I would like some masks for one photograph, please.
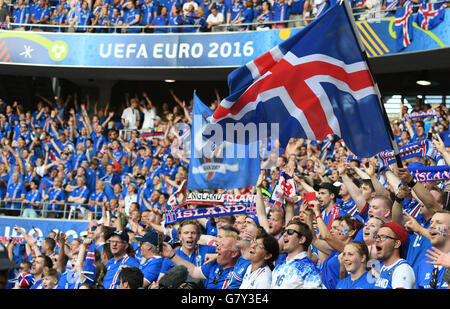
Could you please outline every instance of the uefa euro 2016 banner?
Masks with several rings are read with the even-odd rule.
[[[23,242],[23,237],[13,229],[16,226],[23,229],[27,234],[37,236],[37,241],[42,241],[53,229],[66,234],[70,241],[79,237],[81,232],[85,231],[89,224],[89,221],[80,220],[72,221],[67,220],[45,219],[13,218],[15,217],[0,217],[0,242],[4,243],[10,238],[12,238],[14,242],[19,243]]]
[[[302,28],[261,31],[250,31],[219,33],[172,34],[122,34],[56,33],[48,32],[0,31],[0,63],[51,66],[89,67],[104,68],[182,68],[239,67],[253,60],[298,32]],[[357,22],[357,27],[363,43],[370,57],[392,54],[397,52],[396,44],[397,40],[394,17],[371,21]],[[400,52],[412,52],[446,47],[450,46],[450,18],[445,18],[439,25],[431,30],[422,29],[416,22],[412,23],[414,38],[409,46]]]
[[[0,46],[8,48],[2,61],[6,56],[9,63],[60,66],[139,68],[196,67],[233,67],[240,66],[252,60],[300,30],[298,29],[283,29],[285,30],[263,31],[243,33],[239,32],[199,34],[126,34],[120,35],[112,34],[64,33],[9,31],[0,32]]]

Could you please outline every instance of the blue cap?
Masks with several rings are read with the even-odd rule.
[[[116,231],[112,234],[118,236],[122,239],[121,240],[128,243],[129,242],[129,238],[128,233],[124,230],[119,230],[121,231]]]
[[[150,231],[145,234],[146,235],[140,236],[136,236],[135,238],[137,241],[150,243],[151,244],[155,246],[158,246],[158,235],[156,232]]]
[[[424,166],[421,162],[415,161],[416,162],[412,162],[408,165],[408,169],[410,170],[413,170],[417,168],[420,168]]]
[[[252,214],[249,214],[245,217],[248,218],[249,218],[253,220],[257,226],[260,226],[259,221],[256,215]]]

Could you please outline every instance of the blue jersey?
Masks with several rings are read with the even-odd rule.
[[[44,289],[43,283],[43,279],[41,279],[37,281],[29,288],[32,289]]]
[[[184,23],[183,19],[182,19],[181,15],[173,15],[169,17],[169,25],[172,26],[183,25]],[[183,28],[179,27],[171,27],[170,30],[170,32],[174,32],[179,33],[183,31]]]
[[[273,15],[272,11],[268,11],[270,12],[264,14],[260,19],[259,21],[262,23],[267,22],[273,21]],[[266,28],[270,28],[273,26],[270,24],[266,24],[268,25],[261,25],[258,27]]]
[[[163,260],[164,259],[159,256],[156,256],[149,258],[142,263],[141,263],[139,267],[142,272],[144,276],[144,280],[148,282],[148,284],[153,284],[151,283],[156,282],[160,273],[161,268]]]
[[[30,12],[29,8],[25,6],[26,7],[21,7],[13,10],[13,13],[14,23],[26,23],[27,21],[27,14],[28,16],[28,20],[30,16],[29,17]],[[14,26],[15,28],[21,26]]]
[[[417,268],[420,264],[420,262],[425,256],[426,251],[431,248],[431,244],[429,239],[420,234],[415,233],[411,234],[407,233],[407,240],[403,246],[406,250],[404,252],[405,258],[408,263],[414,270],[417,274]],[[415,219],[419,224],[426,229],[428,229],[430,225],[430,220],[426,221],[421,215]]]
[[[25,200],[30,202],[31,203],[36,203],[40,202],[41,198],[41,195],[39,191],[38,190],[34,191],[34,192],[30,190],[29,193],[28,191],[25,197]],[[32,208],[32,207],[29,203],[25,203],[25,207],[23,208]]]
[[[230,281],[227,287],[227,289],[239,289],[242,283],[244,275],[245,275],[247,268],[251,265],[251,261],[246,259],[245,259],[241,256],[233,268],[233,270],[231,274],[230,275]]]
[[[93,141],[94,148],[97,152],[100,151],[106,142],[106,137],[103,135],[101,133],[99,137],[96,133],[92,133],[92,135],[91,137]],[[119,15],[118,19],[112,16],[111,19],[111,23],[115,23],[119,20],[122,21],[122,19]]]
[[[272,273],[272,281],[271,288],[276,289],[284,289],[307,288],[323,288],[323,285],[320,272],[312,260],[308,257],[306,253],[302,252],[290,260],[285,259],[278,264],[276,266]]]
[[[35,20],[37,21],[42,20],[48,17],[49,19],[51,10],[49,7],[45,6],[46,7],[40,7],[42,6],[38,5],[36,7],[35,5],[33,12],[32,10],[32,15],[33,15]]]
[[[62,13],[57,16],[53,16],[53,21],[57,22],[59,25],[63,25],[66,22],[67,18],[67,14],[63,13]],[[53,32],[57,32],[63,30],[63,28],[59,27],[53,27]]]
[[[215,253],[216,253],[216,249],[215,246],[203,245],[198,245],[196,249],[192,255],[190,256],[187,255],[179,248],[175,251],[181,258],[191,263],[196,266],[202,266],[204,263],[206,254]],[[161,269],[161,274],[167,273],[166,272],[175,265],[167,258],[164,258]]]
[[[24,184],[20,182],[16,184],[12,183],[8,185],[7,189],[7,193],[8,197],[14,199],[18,198],[25,197],[26,193],[26,190]],[[16,202],[12,203],[11,202],[7,202],[6,204],[6,208],[9,209],[15,209],[17,210],[21,208],[21,204],[20,202]]]
[[[339,280],[340,272],[340,264],[338,258],[339,252],[335,250],[333,250],[328,256],[323,263],[322,270],[322,279],[323,283],[327,289],[335,289],[336,285]]]
[[[438,266],[433,265],[426,262],[431,260],[425,256],[419,261],[417,268],[416,275],[416,289],[448,289],[448,283],[442,279],[446,271],[446,267]],[[436,281],[435,288],[430,284],[432,280]]]
[[[106,195],[104,191],[99,191],[101,192],[92,192],[90,195],[90,201],[101,202],[102,202],[105,200],[107,200]],[[102,210],[101,206],[96,205],[89,207],[89,211],[93,212],[97,212],[97,215],[100,216],[102,215]]]
[[[140,264],[138,260],[135,258],[125,255],[125,256],[116,261],[113,257],[107,262],[106,266],[107,270],[103,283],[105,289],[118,289],[120,283],[119,276],[120,271],[124,266],[135,267],[139,268]]]
[[[76,187],[72,192],[70,195],[72,197],[82,197],[86,203],[89,197],[89,189],[85,186],[81,187]],[[87,205],[82,205],[77,203],[73,203],[74,206],[78,206],[87,207]]]
[[[231,22],[235,21],[242,17],[245,7],[243,4],[239,3],[238,4],[234,3],[233,4],[230,9],[229,12],[231,12],[231,16],[230,21]]]
[[[274,21],[284,21],[289,19],[290,11],[290,7],[288,3],[285,3],[281,5],[277,2],[275,2],[273,8],[274,6]]]
[[[304,4],[305,0],[293,0],[292,4],[291,5],[291,14],[302,14],[303,12]]]
[[[72,160],[72,166],[73,170],[74,170],[78,169],[83,161],[88,161],[86,155],[83,153],[77,153],[73,155]]]
[[[233,271],[233,267],[229,267],[225,269],[215,261],[201,266],[201,271],[206,279],[206,283],[205,285],[206,289],[227,289],[231,279],[230,277]]]
[[[152,24],[155,26],[167,26],[169,22],[168,17],[159,15],[155,17]],[[154,33],[168,33],[168,28],[155,28]]]
[[[374,288],[377,289],[390,289],[397,288],[393,286],[393,281],[396,277],[396,279],[407,280],[408,278],[406,270],[407,271],[414,276],[414,273],[412,269],[405,260],[400,259],[395,263],[387,267],[383,265],[380,274],[375,283]],[[403,270],[396,272],[396,270],[400,268],[398,267],[401,266]],[[408,288],[413,288],[412,286]]]
[[[213,236],[217,236],[217,227],[216,225],[212,225],[210,220],[208,220],[206,224],[206,234],[209,235]]]
[[[353,281],[349,275],[343,279],[338,282],[336,286],[336,289],[373,289],[376,278],[371,275],[368,271],[364,272],[360,277]]]
[[[152,2],[148,4],[144,2],[145,3],[141,3],[141,6],[140,6],[142,14],[141,25],[151,25],[153,20],[154,14],[156,10],[156,6],[155,6],[154,2]]]
[[[341,201],[340,206],[342,210],[343,211],[347,214],[349,214],[352,216],[356,215],[358,213],[358,209],[353,199],[350,199],[346,201]]]
[[[65,201],[65,194],[63,190],[61,188],[57,189],[52,187],[49,191],[48,194],[48,201],[53,201],[51,200],[60,201]],[[47,209],[50,211],[57,211],[61,210],[61,206],[58,204],[54,203],[50,203],[47,205]]]
[[[131,11],[127,10],[124,15],[124,21],[125,23],[129,23],[133,21],[137,18],[137,23],[134,25],[139,25],[140,13],[140,11],[136,8]],[[140,32],[140,29],[138,28],[126,28],[128,33],[136,33]],[[116,157],[114,153],[113,152],[113,157],[115,158],[117,162],[121,162],[120,160],[123,155],[125,155],[126,154],[122,151],[119,152],[123,152],[122,153],[119,160]]]

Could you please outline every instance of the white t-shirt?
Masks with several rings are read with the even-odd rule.
[[[186,14],[188,13],[188,7],[191,5],[195,6],[194,7],[194,11],[196,11],[198,7],[198,3],[197,3],[194,1],[189,1],[191,2],[186,2],[184,3],[182,8],[185,15]]]
[[[396,267],[396,268],[392,274],[392,289],[402,288],[407,289],[415,289],[415,275],[414,271],[410,265],[405,263]],[[381,271],[390,269],[396,266],[403,259],[399,259],[397,262],[387,267],[383,265]]]
[[[261,267],[252,272],[251,269],[251,265],[249,265],[244,275],[242,283],[239,289],[270,289],[271,285],[272,276],[272,272],[268,266]]]
[[[125,121],[128,125],[127,129],[134,130],[132,129],[137,129],[137,123],[140,119],[140,116],[139,111],[130,107],[128,107],[123,111],[122,116],[121,118],[125,120]]]
[[[212,14],[209,15],[206,21],[207,23],[211,23],[224,22],[224,17],[222,13],[218,12],[216,16],[215,16]]]
[[[144,119],[142,129],[153,129],[154,125],[154,120],[156,116],[156,113],[154,108],[150,109],[151,110],[146,109],[143,111],[144,117]]]

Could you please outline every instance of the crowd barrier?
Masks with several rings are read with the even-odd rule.
[[[27,218],[4,216],[0,215],[0,242],[6,245],[10,239],[17,244],[24,244],[24,239],[22,235],[18,233],[15,229],[16,226],[23,229],[25,233],[36,237],[39,244],[43,239],[48,236],[51,231],[60,232],[66,234],[70,243],[73,239],[82,237],[83,233],[89,225],[89,221],[83,220],[66,220],[56,219],[34,218]]]
[[[60,210],[49,210],[49,205],[48,201],[41,201],[37,207],[29,207],[30,202],[12,202],[8,203],[3,200],[0,203],[0,215],[6,215],[22,217],[37,218],[51,218],[71,220],[76,220],[85,219],[89,220],[94,219],[100,219],[102,215],[102,210],[100,206],[96,207],[93,212],[89,211],[91,205],[87,204],[79,204],[75,205],[72,203],[66,202],[59,206]],[[7,204],[15,204],[17,208],[12,208]],[[31,211],[26,209],[34,209]],[[17,206],[20,205],[20,208]]]

